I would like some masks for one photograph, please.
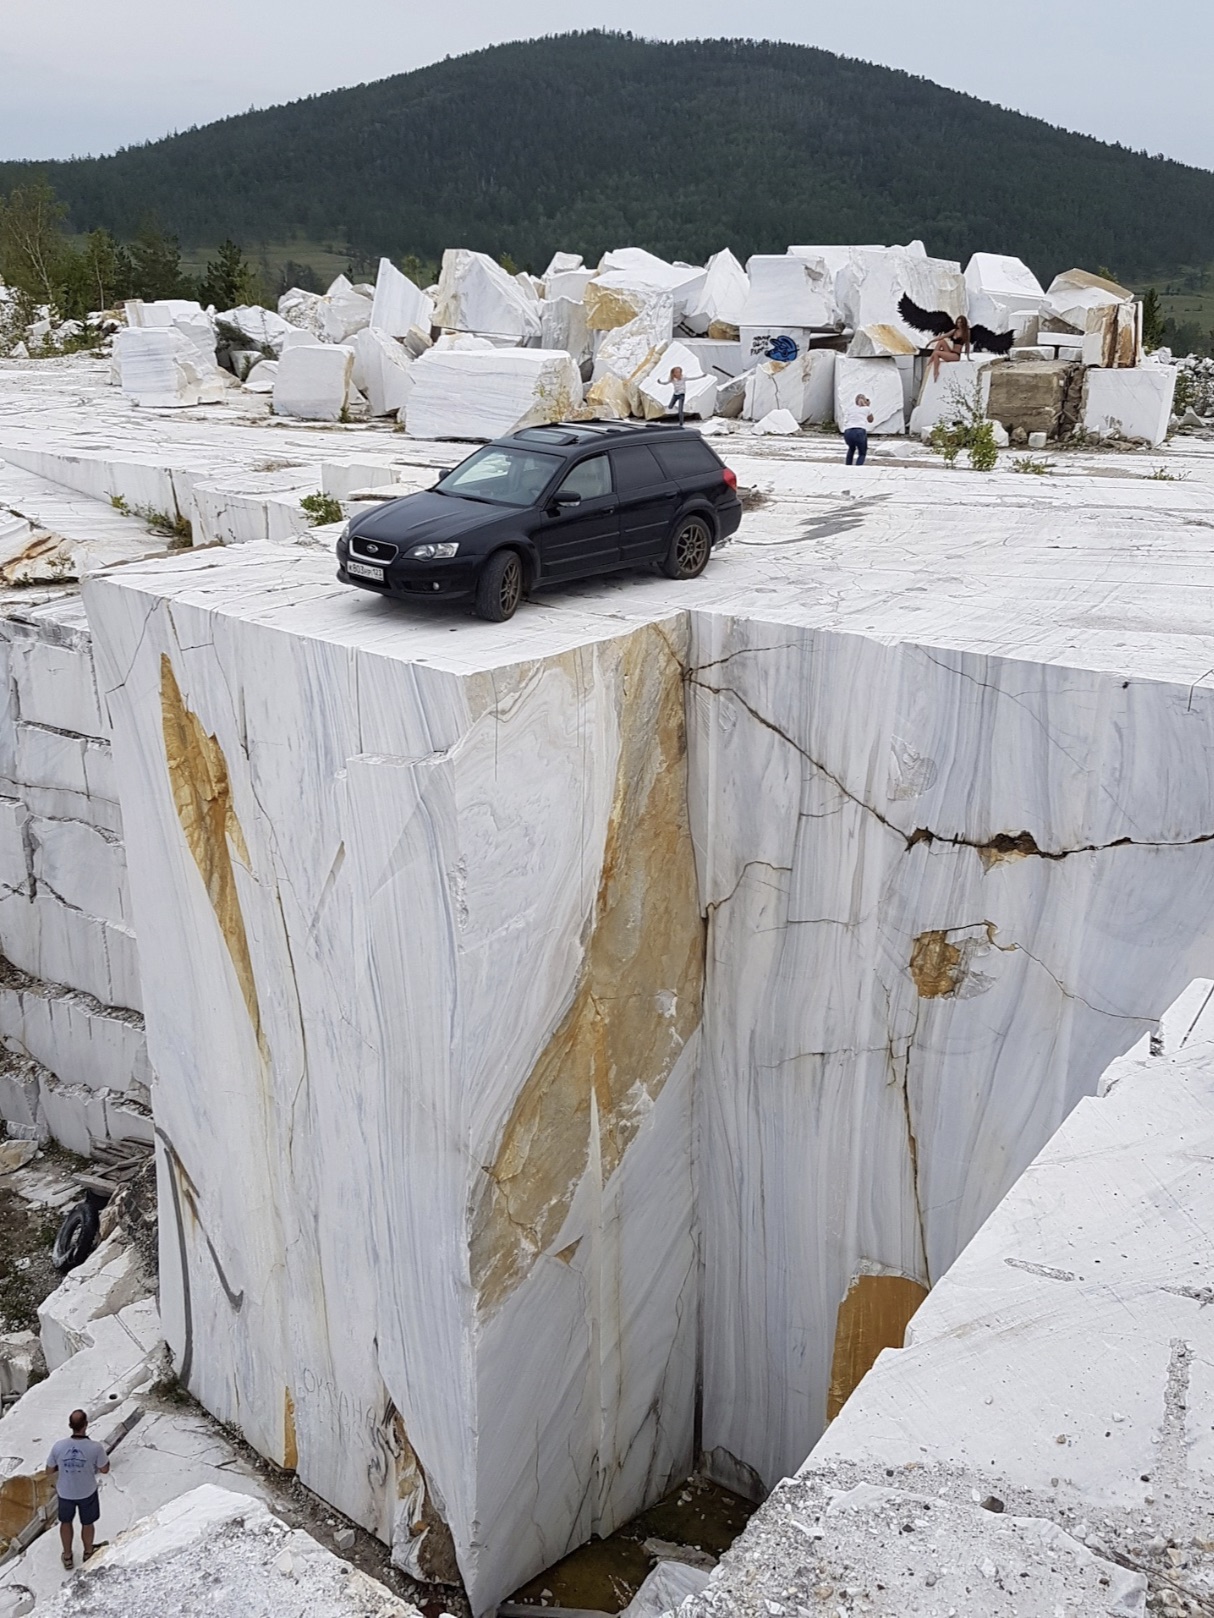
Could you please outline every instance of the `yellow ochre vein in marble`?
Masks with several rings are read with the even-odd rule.
[[[572,1002],[515,1100],[492,1162],[485,1166],[471,1209],[471,1271],[481,1310],[488,1314],[513,1292],[560,1234],[597,1139],[601,1183],[609,1181],[701,1019],[705,946],[687,808],[687,752],[681,655],[664,629],[649,625],[616,644],[614,676],[619,714],[619,757],[602,867],[590,934]],[[568,1244],[557,1257],[572,1257]]]
[[[214,734],[208,734],[197,715],[186,707],[169,656],[161,654],[161,691],[162,725],[169,778],[175,807],[189,848],[201,876],[227,948],[262,1056],[267,1055],[247,933],[235,878],[233,856],[248,869],[249,857],[244,835],[232,803],[229,774],[224,754]]]

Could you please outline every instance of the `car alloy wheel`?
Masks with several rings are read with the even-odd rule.
[[[663,568],[667,576],[676,579],[691,579],[702,573],[707,564],[711,550],[711,535],[705,521],[698,517],[691,517],[680,523]]]
[[[475,600],[475,611],[480,617],[493,622],[503,622],[512,617],[522,597],[524,581],[522,563],[518,553],[512,550],[503,550],[492,555],[484,566],[477,584]]]

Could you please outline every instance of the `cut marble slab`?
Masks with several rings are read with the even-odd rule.
[[[434,306],[432,300],[386,258],[381,257],[375,287],[375,295],[370,316],[370,326],[383,332],[389,337],[404,338],[415,326],[428,331],[433,321]]]
[[[319,343],[314,345],[294,345],[285,350],[274,379],[273,405],[275,415],[334,422],[342,418],[350,402],[355,350],[345,345]]]
[[[777,332],[795,329],[829,329],[839,322],[839,311],[835,301],[833,279],[820,262],[791,255],[754,255],[747,261],[748,295],[737,324],[745,328],[762,328]]]
[[[698,293],[688,304],[683,316],[683,323],[690,330],[702,336],[710,334],[715,327],[740,327],[750,294],[750,282],[746,271],[731,251],[727,248],[709,258],[704,284]]]

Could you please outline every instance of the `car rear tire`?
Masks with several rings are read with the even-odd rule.
[[[666,577],[679,580],[692,579],[702,574],[708,562],[712,547],[712,534],[706,519],[698,514],[682,518],[677,525],[666,556],[660,565]]]
[[[502,550],[493,554],[482,568],[477,581],[473,608],[477,616],[491,622],[504,622],[512,617],[523,595],[524,582],[522,560],[515,550]]]

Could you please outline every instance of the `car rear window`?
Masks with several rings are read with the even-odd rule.
[[[520,507],[534,506],[549,481],[561,465],[561,458],[555,455],[491,444],[476,452],[434,485],[443,494]]]
[[[722,466],[714,452],[698,438],[688,437],[655,446],[655,453],[668,477],[678,479],[722,472]]]
[[[667,477],[649,448],[643,445],[632,445],[611,451],[611,459],[614,467],[617,492],[621,494],[649,488],[667,481]]]

